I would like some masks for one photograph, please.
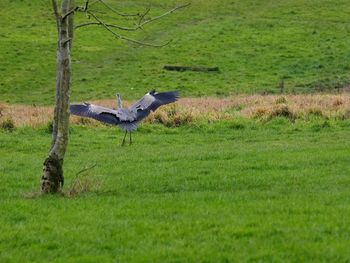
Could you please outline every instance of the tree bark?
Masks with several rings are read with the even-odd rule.
[[[57,69],[56,74],[56,94],[51,148],[47,157],[43,165],[43,174],[41,178],[41,191],[44,193],[55,193],[60,191],[63,186],[64,181],[63,172],[63,165],[64,157],[68,143],[69,121],[69,103],[71,76],[71,67],[70,48],[73,36],[73,20],[74,12],[67,16],[64,14],[68,14],[74,5],[74,0],[63,0],[61,6],[61,14],[59,13],[56,0],[52,0],[53,7],[56,18],[57,25],[58,39],[56,65]]]

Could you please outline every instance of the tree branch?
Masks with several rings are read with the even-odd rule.
[[[85,13],[88,9],[89,3],[89,0],[86,0],[84,9],[83,10]]]
[[[161,18],[165,16],[170,14],[179,9],[184,8],[190,5],[190,3],[184,5],[178,6],[164,13],[163,14],[148,20],[142,22],[143,19],[150,10],[151,9],[147,9],[144,13],[140,15],[140,19],[139,22],[136,27],[125,27],[112,24],[102,23],[101,19],[96,19],[96,15],[94,18],[99,22],[88,22],[80,24],[75,27],[76,29],[79,28],[86,26],[94,25],[98,25],[110,27],[119,29],[120,30],[131,31],[135,31],[141,29],[145,25]],[[90,11],[87,11],[88,13],[92,15]],[[98,0],[96,1],[100,1],[102,0]]]
[[[138,14],[127,14],[121,13],[116,10],[102,0],[97,0],[93,3],[99,2],[105,6],[107,8],[113,12],[120,16],[127,17],[131,17],[140,16],[138,12]]]
[[[97,166],[97,164],[93,164],[92,166],[85,168],[76,173],[75,178],[76,179],[80,174],[85,172],[91,169],[92,169]]]
[[[76,29],[87,26],[94,25],[101,25],[99,26],[103,25],[102,23],[98,22],[87,22],[85,23],[80,24],[76,26],[75,25],[75,29]],[[116,25],[110,24],[106,24],[106,26],[119,29],[122,30],[128,31],[132,31],[136,30],[134,28],[124,27]]]
[[[57,26],[57,30],[59,29],[60,23],[59,18],[58,7],[57,2],[56,0],[52,0],[52,4],[53,8],[56,21]]]
[[[179,9],[184,8],[190,5],[192,3],[186,3],[188,4],[181,5],[174,8],[164,13],[163,14],[153,18],[145,21],[140,24],[139,23],[137,27],[136,28],[136,29],[140,28],[145,25],[149,23],[159,19],[165,16],[170,14]]]
[[[76,8],[72,9],[68,12],[62,16],[62,20],[64,20],[69,16],[72,14],[73,14],[77,11],[80,10],[80,7],[74,7]]]
[[[59,16],[58,11],[57,1],[56,0],[52,0],[52,4],[54,12],[54,13],[56,17]]]
[[[162,47],[168,45],[171,41],[166,42],[168,43],[158,45],[156,44],[145,43],[137,40],[126,37],[117,33],[110,29],[108,25],[106,24],[96,16],[96,15],[89,11],[86,12],[93,17],[96,21],[108,31],[116,37],[116,38],[124,40],[141,45],[155,47]]]
[[[151,9],[150,8],[146,8],[148,9],[142,14],[140,16],[138,24],[141,24],[144,18],[149,12]]]

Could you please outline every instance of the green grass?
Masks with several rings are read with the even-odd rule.
[[[293,123],[283,118],[274,118],[268,121],[242,119],[205,123],[194,123],[176,128],[166,128],[160,125],[143,125],[134,135],[134,146],[119,147],[123,134],[114,128],[71,126],[70,141],[65,161],[65,191],[69,190],[79,170],[97,164],[81,175],[82,180],[91,180],[96,186],[74,198],[55,196],[28,198],[28,193],[38,191],[42,165],[48,151],[51,136],[45,128],[16,127],[11,131],[10,120],[0,128],[0,262],[245,262],[249,261],[300,262],[346,262],[350,260],[349,242],[350,193],[350,144],[349,121],[328,120],[315,116]],[[72,53],[73,72],[71,101],[111,98],[118,90],[124,99],[136,99],[150,89],[180,90],[182,96],[223,96],[240,93],[279,93],[277,85],[281,78],[285,78],[286,92],[314,92],[347,86],[350,81],[350,48],[349,1],[313,0],[246,0],[195,0],[188,8],[146,27],[145,31],[130,35],[136,39],[154,43],[164,43],[173,38],[171,45],[161,48],[142,47],[116,40],[101,28],[93,27],[77,30]],[[1,0],[0,7],[2,11],[0,33],[0,102],[52,105],[55,92],[55,64],[56,30],[49,0]],[[181,2],[177,1],[110,1],[114,7],[125,12],[134,12],[152,7],[151,16],[158,15]],[[169,72],[162,69],[165,64],[220,67],[220,73]],[[82,23],[84,16],[77,15],[76,22]],[[128,24],[117,18],[116,23]]]
[[[260,261],[289,262],[345,262],[350,260],[349,241],[350,194],[349,189],[350,123],[316,119],[312,121],[291,123],[282,117],[266,123],[246,120],[238,120],[208,124],[195,124],[178,128],[144,125],[134,135],[134,146],[119,147],[123,133],[113,128],[95,128],[72,126],[69,146],[65,162],[66,189],[68,189],[76,173],[86,166],[98,165],[85,173],[85,177],[101,183],[100,187],[74,198],[50,196],[30,199],[23,196],[27,193],[38,189],[42,163],[47,152],[51,135],[44,129],[19,128],[11,132],[0,131],[0,212],[0,262],[9,262],[232,262]]]
[[[340,87],[348,84],[350,79],[350,33],[349,16],[350,6],[347,0],[340,0],[335,3],[333,0],[278,0],[274,1],[258,0],[239,1],[235,0],[195,0],[189,7],[146,27],[145,31],[131,36],[147,42],[162,43],[172,39],[173,43],[163,48],[140,47],[117,40],[100,28],[92,27],[77,30],[72,54],[73,60],[73,74],[72,101],[79,101],[97,98],[112,98],[117,90],[127,99],[139,98],[147,90],[155,88],[162,90],[179,89],[183,96],[196,96],[209,95],[222,96],[239,93],[271,93],[278,92],[277,85],[281,78],[285,78],[286,92],[309,92]],[[55,56],[56,36],[55,24],[49,1],[39,0],[33,1],[27,0],[17,1],[3,0],[0,4],[2,12],[0,34],[1,47],[0,52],[0,101],[14,103],[53,104],[55,77]],[[115,2],[114,7],[127,12],[134,12],[152,7],[151,16],[157,15],[179,3],[179,1],[163,1],[159,0],[143,1]],[[219,66],[220,73],[169,72],[162,69],[165,64],[200,66]],[[77,14],[77,23],[81,22],[85,15]],[[118,23],[127,24],[117,19]]]

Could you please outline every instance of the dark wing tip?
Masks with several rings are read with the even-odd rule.
[[[154,93],[156,94],[152,95],[155,99],[155,101],[150,105],[149,109],[153,111],[154,111],[159,107],[163,105],[164,105],[175,102],[179,97],[179,92],[177,91],[167,91],[169,92]]]
[[[81,116],[88,116],[89,110],[89,108],[90,104],[86,103],[82,104],[71,104],[70,107],[70,113],[74,115]]]
[[[155,94],[155,98],[163,103],[167,104],[168,103],[175,102],[179,97],[179,91],[170,91],[166,92],[160,93]]]
[[[172,91],[174,95],[175,99],[176,100],[180,98],[180,93],[177,89],[176,91]]]

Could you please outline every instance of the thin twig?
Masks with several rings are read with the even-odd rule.
[[[88,170],[92,169],[92,168],[96,167],[97,164],[95,164],[91,166],[83,169],[76,173],[75,178],[77,178],[79,174],[80,174],[87,171]]]
[[[88,9],[89,3],[89,0],[86,0],[84,9],[83,10],[85,13]]]
[[[107,8],[113,12],[120,16],[126,17],[135,16],[139,16],[139,14],[129,14],[121,13],[116,10],[102,0],[98,0],[95,2],[100,2],[102,4]]]
[[[96,16],[96,15],[89,11],[86,12],[91,15],[96,21],[100,23],[101,27],[102,26],[108,31],[113,34],[116,38],[124,40],[141,45],[155,47],[162,47],[167,45],[172,41],[168,41],[167,43],[159,45],[155,44],[146,43],[129,38],[119,34],[110,29],[108,25],[106,24]]]
[[[60,22],[58,10],[57,2],[56,0],[52,0],[52,4],[53,8],[56,21],[57,27],[57,32],[59,32],[60,24]]]
[[[151,9],[150,8],[146,8],[148,9],[142,14],[140,16],[138,24],[141,24],[144,18],[149,12]]]
[[[163,14],[153,18],[145,21],[137,26],[137,28],[141,28],[143,26],[149,23],[159,19],[165,16],[170,14],[179,9],[184,8],[190,5],[192,3],[186,3],[188,4],[181,5],[174,8],[164,13]]]
[[[90,6],[100,1],[98,0],[94,0],[96,1],[92,1],[90,4]]]
[[[74,28],[76,29],[87,26],[93,25],[97,25],[101,26],[103,24],[99,22],[87,22],[85,23],[79,24]],[[134,28],[124,27],[112,24],[106,24],[106,26],[119,29],[122,30],[128,31],[132,31],[136,30]]]
[[[139,25],[138,23],[136,27],[125,27],[113,24],[108,24],[103,22],[95,16],[94,18],[99,22],[88,22],[80,24],[75,27],[76,29],[79,28],[92,25],[97,25],[110,27],[119,29],[120,30],[131,31],[135,31],[142,28],[145,25],[161,18],[172,13],[178,9],[186,7],[190,5],[190,3],[184,5],[178,6],[166,12],[161,15],[151,19],[141,22],[146,14],[151,10],[147,9],[144,14],[140,15]],[[87,13],[91,14],[91,11],[87,11]]]

